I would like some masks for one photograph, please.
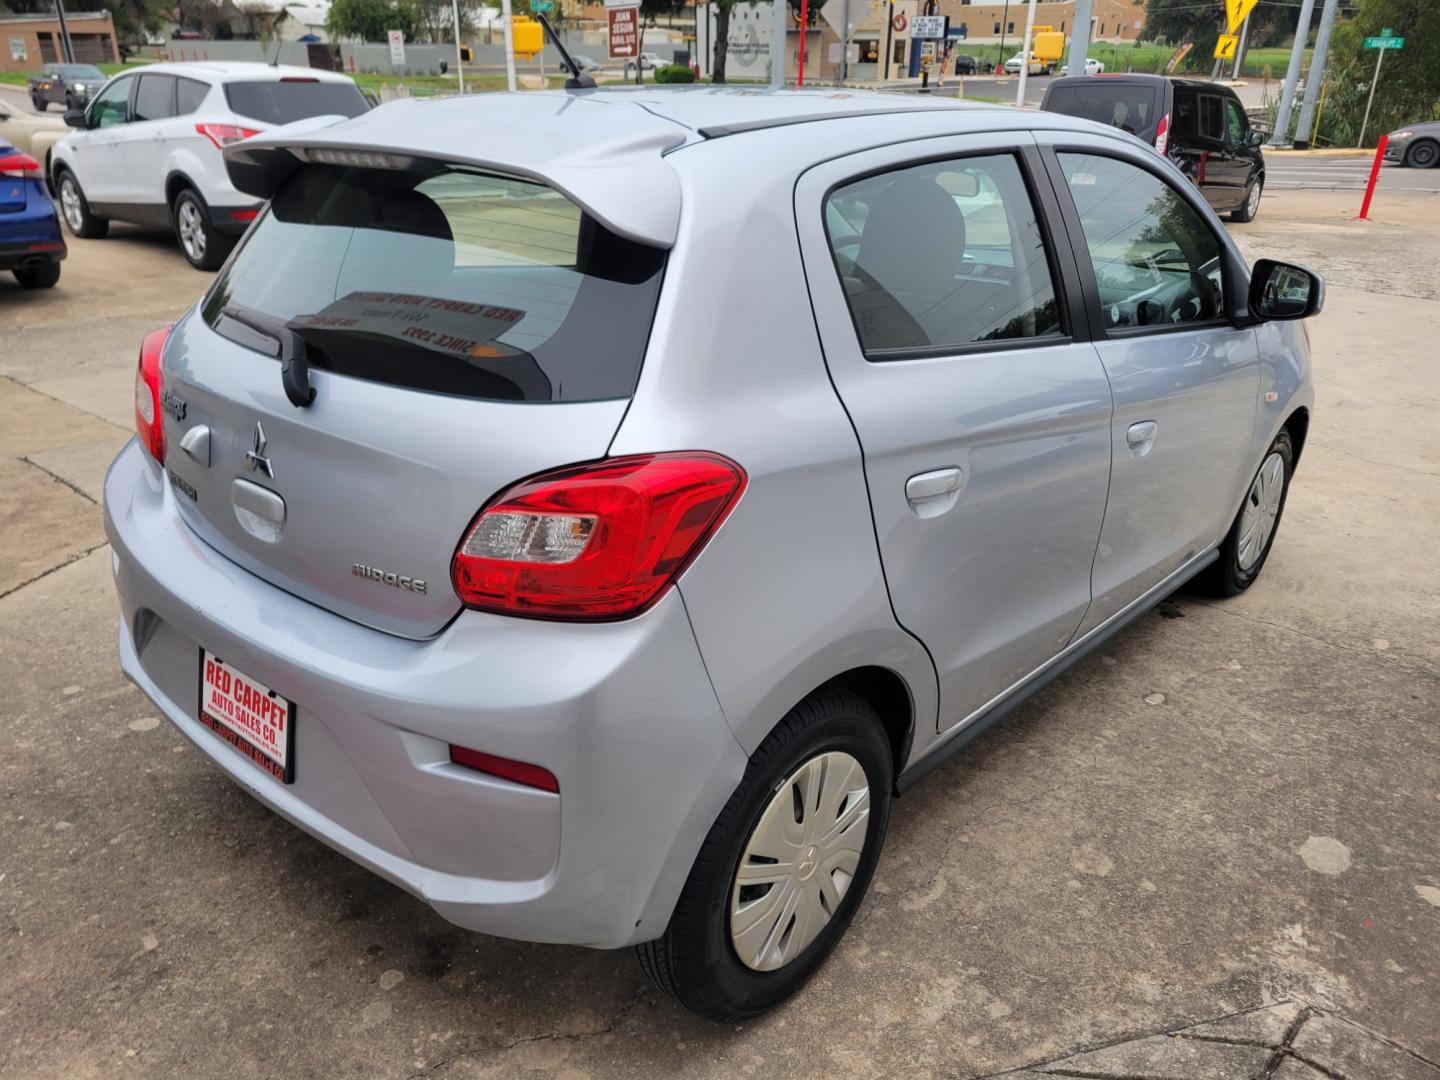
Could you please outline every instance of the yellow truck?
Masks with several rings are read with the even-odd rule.
[[[1065,44],[1065,34],[1047,25],[1038,25],[1033,28],[1029,61],[1029,73],[1033,75],[1051,74],[1063,55]],[[1010,74],[1018,74],[1024,61],[1023,53],[1018,53],[1004,64],[1004,70]]]

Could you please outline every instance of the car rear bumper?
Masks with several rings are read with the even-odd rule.
[[[289,821],[426,902],[457,925],[499,936],[613,948],[660,935],[700,844],[745,770],[746,757],[731,734],[706,675],[683,604],[674,592],[645,615],[625,622],[592,626],[512,619],[466,611],[435,638],[418,642],[370,629],[297,599],[232,563],[194,536],[175,513],[173,487],[133,440],[113,462],[105,483],[105,514],[120,605],[121,667],[178,729],[235,781]],[[293,784],[282,785],[197,721],[200,649],[204,648],[296,703]],[[558,795],[472,772],[449,762],[451,743],[544,766],[560,781]]]
[[[67,257],[67,248],[63,241],[50,238],[38,238],[17,243],[8,239],[0,240],[0,271],[8,271],[29,266],[61,261]]]

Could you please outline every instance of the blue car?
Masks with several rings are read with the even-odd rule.
[[[0,140],[0,271],[11,271],[24,288],[46,288],[54,286],[60,278],[60,262],[67,256],[67,248],[61,233],[55,207],[46,189],[43,168],[33,157],[19,151],[5,140]]]

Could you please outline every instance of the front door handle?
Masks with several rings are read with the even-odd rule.
[[[959,467],[947,467],[914,475],[907,480],[905,486],[906,497],[912,509],[922,518],[942,513],[954,505],[963,483],[963,473]]]
[[[1150,451],[1158,434],[1158,423],[1148,420],[1131,424],[1127,431],[1127,441],[1135,457],[1143,457]]]

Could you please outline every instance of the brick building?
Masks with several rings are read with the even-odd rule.
[[[1024,34],[1028,5],[1024,0],[974,2],[970,0],[938,0],[938,14],[949,15],[952,32],[963,25],[967,39],[998,39],[1003,35],[1007,40]],[[1091,40],[1132,41],[1138,39],[1145,20],[1145,0],[1093,0]],[[1036,25],[1048,25],[1070,36],[1074,30],[1075,0],[1042,0],[1036,7]]]
[[[63,61],[59,23],[52,13],[35,14],[0,14],[0,71],[37,71],[43,63]],[[118,62],[119,58],[113,21],[108,11],[67,13],[67,24],[73,47],[75,61],[81,63]]]

